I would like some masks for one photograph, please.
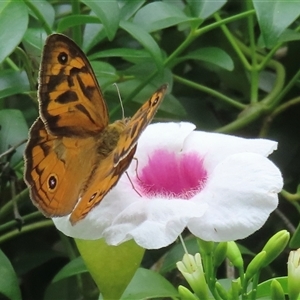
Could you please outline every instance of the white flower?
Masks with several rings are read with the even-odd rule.
[[[134,190],[125,173],[121,178],[118,184],[106,196],[103,201],[88,214],[85,219],[72,226],[69,222],[67,217],[53,219],[56,226],[67,235],[83,239],[96,239],[104,237],[109,244],[117,245],[127,240],[134,239],[140,246],[150,249],[164,247],[173,242],[186,227],[195,235],[205,240],[212,241],[226,241],[244,238],[260,228],[265,222],[272,211],[278,206],[278,196],[283,184],[281,174],[277,167],[266,157],[276,149],[277,143],[269,140],[261,139],[245,139],[227,135],[194,131],[195,125],[188,123],[158,123],[148,126],[140,138],[135,156],[138,162],[133,160],[127,172],[135,188]]]

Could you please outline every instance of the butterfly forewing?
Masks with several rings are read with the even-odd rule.
[[[128,167],[134,155],[136,150],[136,146],[134,146],[128,154],[126,158],[121,161],[116,167],[112,167],[114,160],[114,153],[111,153],[104,161],[100,163],[89,185],[82,195],[80,200],[73,211],[70,217],[70,221],[72,225],[76,224],[79,221],[85,217],[89,212],[92,209],[103,200],[106,195],[118,182],[121,176]]]
[[[110,190],[110,189],[116,185],[121,176],[130,164],[135,153],[137,141],[143,131],[153,118],[159,106],[162,101],[168,85],[164,85],[154,93],[144,104],[128,122],[124,120],[123,129],[120,133],[120,136],[117,145],[110,155],[104,160],[99,162],[99,165],[89,184],[83,194],[80,201],[75,208],[70,217],[71,224],[74,224],[84,217],[91,209],[101,201]]]
[[[152,120],[160,105],[163,99],[167,89],[167,85],[163,85],[150,97],[134,115],[128,122],[124,130],[121,134],[115,151],[114,152],[114,165],[118,164],[120,160],[127,156],[128,153],[132,148],[137,143],[138,139],[143,131]]]
[[[39,87],[40,112],[47,129],[54,135],[61,136],[87,136],[100,131],[108,125],[108,114],[106,104],[103,98],[101,91],[90,64],[81,50],[74,42],[65,36],[57,34],[48,37],[43,51],[40,69]]]

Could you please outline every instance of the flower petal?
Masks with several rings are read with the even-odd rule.
[[[207,206],[203,203],[201,205],[184,200],[170,200],[163,198],[156,198],[155,200],[141,199],[129,206],[120,214],[116,217],[113,224],[104,231],[104,236],[109,244],[116,245],[133,238],[138,245],[148,249],[155,249],[164,247],[174,242],[184,229],[191,218],[201,218],[205,211]]]
[[[244,238],[260,228],[265,222],[271,212],[277,207],[278,201],[277,193],[282,189],[283,181],[279,169],[268,159],[260,155],[253,153],[239,153],[228,157],[218,164],[209,178],[205,187],[196,201],[201,202],[206,202],[209,207],[206,212],[201,218],[190,220],[188,227],[193,234],[205,240],[212,241],[229,241]]]
[[[182,150],[184,140],[186,139],[188,135],[192,133],[195,128],[195,125],[191,123],[185,122],[175,123],[172,122],[168,123],[158,123],[152,124],[148,126],[141,136],[139,140],[137,150],[135,156],[138,160],[139,167],[141,167],[148,162],[148,155],[157,149],[167,149],[170,151],[178,152]],[[132,171],[135,173],[136,164],[134,161],[128,171]]]
[[[186,138],[184,145],[184,151],[197,151],[199,155],[205,158],[205,162],[204,163],[207,168],[210,168],[216,165],[225,158],[230,155],[237,153],[251,152],[267,156],[277,149],[277,142],[265,139],[248,139],[239,137],[216,133],[211,133],[200,131],[194,131]]]
[[[103,232],[106,228],[110,226],[116,216],[132,203],[136,201],[140,200],[140,196],[134,191],[126,175],[120,179],[118,185],[118,189],[115,188],[110,191],[102,201],[101,203],[91,210],[85,218],[72,226],[69,220],[69,215],[64,217],[58,217],[52,219],[56,227],[66,235],[69,236],[82,239],[88,239],[92,240],[102,238],[103,236]]]

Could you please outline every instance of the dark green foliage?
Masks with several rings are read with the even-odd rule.
[[[300,179],[300,111],[299,107],[300,43],[299,23],[300,7],[298,1],[209,1],[147,1],[143,0],[79,1],[61,1],[6,0],[0,2],[0,216],[0,294],[12,299],[98,299],[98,291],[78,257],[77,250],[72,241],[56,231],[51,221],[44,218],[31,203],[23,178],[24,165],[22,155],[29,127],[38,115],[38,105],[36,97],[38,67],[43,43],[46,36],[54,32],[64,33],[74,39],[88,56],[105,95],[112,120],[119,119],[122,115],[117,91],[112,83],[117,83],[122,97],[126,116],[132,115],[157,87],[164,83],[169,83],[170,91],[156,116],[156,121],[189,121],[195,123],[199,130],[226,132],[246,137],[265,137],[279,141],[279,150],[270,158],[281,168],[285,181],[285,189],[291,193],[284,193],[279,206],[281,213],[273,214],[263,229],[241,242],[245,248],[257,253],[272,234],[283,228],[293,229],[299,223],[299,210],[297,189]],[[153,265],[177,287],[182,280],[174,272],[176,258],[181,256],[181,248],[170,248],[146,252],[143,264],[147,268]],[[139,274],[156,285],[157,289],[150,285],[148,290],[131,298],[127,289],[125,299],[137,299],[141,297],[177,297],[176,291],[163,278],[159,279],[149,271],[141,269]],[[265,277],[286,274],[286,256],[272,265]],[[64,269],[63,280],[51,283],[54,277],[72,259],[77,259],[70,268]],[[293,247],[299,247],[299,231],[293,239]],[[219,278],[226,277],[220,268]],[[195,249],[195,243],[189,242],[191,249]],[[160,264],[163,254],[167,258]],[[15,206],[21,215],[16,214]]]

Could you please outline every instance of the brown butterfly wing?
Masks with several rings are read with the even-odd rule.
[[[159,89],[157,90],[129,121],[119,122],[121,127],[122,125],[124,130],[120,130],[120,136],[117,144],[115,148],[109,156],[100,162],[94,174],[90,183],[82,195],[80,200],[70,216],[71,223],[74,224],[85,217],[87,213],[101,201],[111,188],[115,186],[121,176],[130,164],[135,153],[138,139],[143,131],[153,118],[158,108],[162,101],[168,85],[164,85]]]
[[[52,34],[47,39],[44,48],[41,61],[39,80],[39,88],[40,114],[48,131],[52,134],[58,136],[75,136],[80,137],[87,136],[100,131],[107,126],[109,121],[107,107],[94,73],[88,60],[82,51],[72,40],[65,36],[60,34]]]
[[[33,202],[43,213],[47,217],[63,216],[71,213],[79,198],[80,193],[84,188],[86,181],[96,164],[92,159],[96,155],[93,146],[95,142],[93,138],[85,139],[59,138],[48,133],[42,120],[38,118],[31,128],[29,140],[25,150],[25,180],[30,188],[30,195]]]
[[[169,85],[164,84],[149,98],[127,123],[125,128],[121,135],[116,148],[114,152],[114,166],[117,166],[119,162],[125,158],[133,147],[137,142],[141,134],[148,125],[152,120],[160,105],[163,99],[167,89]]]
[[[109,156],[103,161],[101,161],[93,177],[93,181],[84,192],[80,200],[70,216],[70,221],[73,226],[79,221],[85,218],[85,217],[96,205],[100,203],[105,196],[117,183],[121,176],[128,167],[134,155],[136,150],[136,146],[134,146],[126,158],[121,161],[116,167],[112,167],[114,159],[113,153]]]

